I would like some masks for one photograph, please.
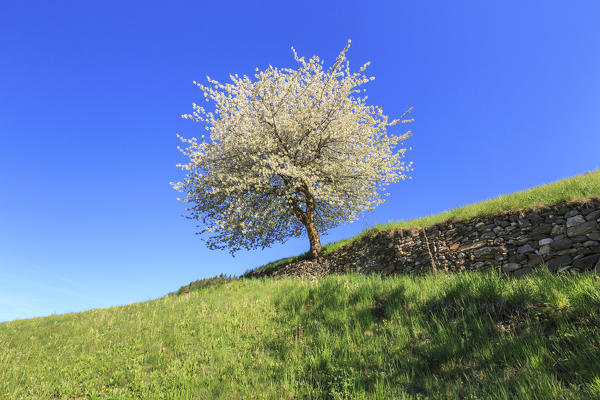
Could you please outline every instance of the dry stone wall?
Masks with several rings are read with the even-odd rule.
[[[445,222],[426,228],[394,229],[373,234],[324,256],[324,263],[319,265],[307,260],[295,262],[265,273],[248,273],[248,277],[271,275],[319,276],[332,273],[357,272],[365,274],[376,273],[386,275],[398,273],[422,274],[433,269],[450,271],[499,269],[508,274],[520,276],[530,272],[544,263],[552,273],[600,273],[600,197],[579,201],[565,202],[549,206],[539,206],[516,212],[506,212],[459,221]]]

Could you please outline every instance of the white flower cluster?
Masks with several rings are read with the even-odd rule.
[[[340,224],[355,221],[361,212],[373,209],[385,201],[380,195],[384,186],[405,179],[412,165],[402,162],[406,148],[394,153],[393,148],[411,135],[410,131],[400,136],[386,136],[386,127],[413,120],[404,120],[410,109],[400,118],[389,123],[379,107],[364,105],[367,97],[355,99],[350,94],[361,91],[355,88],[372,80],[358,73],[350,74],[348,61],[344,72],[341,64],[351,40],[339,55],[335,64],[327,73],[323,72],[317,56],[307,62],[293,51],[295,59],[302,66],[297,70],[272,68],[254,75],[258,79],[254,83],[247,77],[230,76],[233,83],[224,85],[207,77],[213,88],[193,82],[203,90],[207,102],[209,98],[216,102],[216,116],[193,103],[194,112],[181,117],[203,122],[210,133],[210,140],[178,137],[189,146],[180,151],[189,158],[189,163],[177,166],[188,172],[183,182],[171,183],[175,189],[188,194],[183,201],[192,204],[190,218],[201,219],[211,237],[205,240],[210,248],[229,248],[232,253],[240,249],[264,248],[275,242],[299,236],[310,223],[321,233]],[[370,63],[366,62],[360,70],[364,71]]]

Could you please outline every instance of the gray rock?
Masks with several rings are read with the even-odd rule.
[[[563,255],[552,259],[547,262],[546,263],[546,264],[548,268],[551,272],[554,272],[561,267],[568,265],[570,265],[571,261],[571,257],[567,255]]]
[[[579,214],[579,211],[575,209],[573,210],[571,210],[565,213],[565,218],[570,218]]]
[[[484,240],[494,239],[496,235],[494,233],[490,232],[485,232],[487,233],[483,233],[480,238]]]
[[[552,241],[550,245],[552,249],[557,250],[567,249],[571,247],[573,242],[569,239],[565,238],[561,239]]]
[[[564,234],[565,232],[565,228],[563,225],[559,225],[555,224],[552,229],[551,234],[554,235]]]
[[[517,228],[511,224],[511,225],[508,226],[504,228],[505,230],[509,232]]]
[[[481,262],[477,262],[474,264],[472,266],[473,269],[478,269],[484,266],[485,264],[486,263],[479,261]]]
[[[533,212],[529,214],[528,213],[527,217],[533,225],[541,225],[544,220],[545,219],[536,212]]]
[[[534,234],[543,234],[547,235],[551,233],[552,231],[553,225],[551,224],[544,223],[534,226],[533,231]]]
[[[591,240],[593,240],[600,241],[600,232],[593,232],[588,234],[587,233],[586,237]]]
[[[502,270],[505,272],[512,272],[522,268],[522,267],[520,264],[516,263],[508,263],[503,265],[502,266]]]
[[[568,265],[566,266],[564,266],[556,271],[559,273],[569,270],[572,266]]]
[[[571,211],[568,207],[564,206],[560,208],[557,212],[558,215],[564,215],[570,211]]]
[[[494,227],[492,231],[496,234],[498,234],[504,231],[505,230],[501,227],[499,226],[495,226],[497,227]]]
[[[600,217],[600,210],[596,210],[589,213],[590,214],[585,215],[585,219],[589,221],[590,220],[594,220]]]
[[[588,236],[577,236],[570,238],[575,244],[580,243],[582,243],[588,240],[587,237]]]
[[[498,219],[494,219],[494,223],[497,225],[502,226],[500,227],[504,228],[510,225],[510,222],[503,220]]]
[[[495,239],[494,238],[493,244],[496,245],[502,244],[504,242],[504,238],[500,237],[499,237]]]
[[[592,247],[583,248],[579,251],[590,252],[586,254],[599,253],[600,253],[600,245],[596,245],[598,246]]]
[[[531,245],[527,244],[523,246],[522,246],[517,249],[517,253],[520,254],[524,254],[535,251],[533,247]]]
[[[584,223],[585,221],[584,217],[580,215],[578,215],[568,218],[566,224],[567,228],[570,228],[580,224]]]
[[[518,277],[528,274],[532,272],[532,269],[528,267],[514,271],[513,276]]]
[[[481,241],[479,241],[461,247],[457,250],[460,252],[462,252],[479,248],[486,246],[486,243]]]
[[[523,254],[512,254],[508,259],[510,263],[519,263],[522,261],[526,260],[527,257]]]
[[[521,228],[527,227],[529,227],[531,226],[531,222],[527,219],[520,219],[519,218],[518,223]]]
[[[553,241],[553,239],[551,238],[544,238],[539,241],[539,246],[542,246],[551,244]]]
[[[473,254],[477,257],[484,257],[490,255],[492,255],[496,250],[495,248],[491,247],[482,247],[484,248],[477,249],[473,251]]]
[[[573,267],[583,269],[585,269],[593,267],[600,259],[600,254],[594,254],[582,258],[573,262]]]
[[[543,260],[541,256],[535,253],[528,253],[527,256],[528,260],[527,265],[530,266],[536,266],[540,264]]]
[[[476,224],[475,227],[476,229],[480,229],[479,228],[484,226],[485,224],[484,222],[480,222]]]
[[[598,245],[600,243],[596,241],[591,240],[583,243],[583,247],[594,247]]]
[[[568,228],[567,230],[567,234],[569,237],[573,237],[587,234],[598,230],[598,224],[595,220],[591,220]]]
[[[551,252],[551,246],[549,245],[544,245],[540,247],[539,251],[539,255],[543,257],[549,255]]]
[[[577,253],[578,250],[574,248],[570,249],[565,249],[557,251],[556,250],[556,255],[564,255]]]

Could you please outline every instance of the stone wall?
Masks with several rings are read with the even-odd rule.
[[[307,260],[295,262],[265,273],[246,273],[247,277],[284,275],[305,276],[320,276],[331,273],[356,272],[365,274],[378,273],[385,275],[400,273],[420,274],[434,269],[449,271],[499,269],[508,274],[520,277],[545,263],[550,271],[558,273],[567,272],[600,273],[600,197],[579,201],[565,202],[550,206],[539,206],[516,212],[505,212],[498,214],[442,223],[426,228],[393,229],[372,234],[324,256],[325,262],[319,265]]]

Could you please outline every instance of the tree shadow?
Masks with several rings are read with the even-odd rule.
[[[527,298],[507,297],[492,287],[481,291],[467,290],[459,281],[444,292],[442,296],[423,303],[407,296],[405,286],[400,284],[387,291],[377,289],[367,293],[362,288],[351,291],[344,297],[331,285],[320,285],[313,287],[294,317],[282,316],[282,323],[296,317],[302,327],[307,347],[320,342],[312,321],[323,324],[328,315],[334,315],[343,309],[346,320],[330,320],[326,326],[332,351],[330,356],[309,368],[307,364],[300,368],[302,379],[328,393],[339,393],[349,382],[340,382],[339,376],[348,376],[347,371],[356,371],[349,379],[353,387],[375,394],[377,379],[383,376],[389,384],[400,386],[409,394],[416,396],[435,397],[441,393],[431,393],[427,386],[433,377],[442,385],[463,382],[462,388],[454,386],[462,399],[476,391],[483,397],[500,384],[515,396],[519,395],[519,388],[530,373],[554,377],[572,392],[583,396],[582,389],[597,377],[598,371],[593,366],[600,365],[600,306],[594,303],[587,318],[582,318],[581,313],[567,307],[559,309],[548,303]],[[410,338],[402,350],[385,348],[381,350],[388,366],[382,369],[376,358],[361,353],[360,349],[345,347],[347,328],[358,325],[385,330],[385,320],[408,311],[422,318],[426,323],[420,325],[420,333],[411,325],[406,326]],[[523,368],[529,354],[547,353],[549,345],[558,355],[553,359],[545,359],[537,371],[528,371]],[[289,333],[271,339],[278,342],[288,340],[296,331],[291,327]],[[483,347],[489,347],[491,354],[484,361],[479,354]],[[558,329],[569,325],[573,331],[566,337]],[[383,336],[371,333],[365,340],[379,340]],[[357,354],[348,361],[343,359],[349,350]],[[288,359],[290,349],[279,353],[283,360]],[[411,377],[410,383],[404,382],[407,374]],[[323,394],[324,398],[333,398],[330,394]],[[307,348],[307,352],[314,355],[312,348]],[[462,339],[457,338],[457,333],[462,333]],[[369,305],[363,306],[366,298]]]

